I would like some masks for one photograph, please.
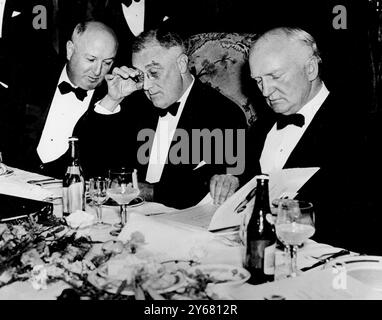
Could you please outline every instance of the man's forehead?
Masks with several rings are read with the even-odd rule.
[[[275,37],[260,40],[251,51],[249,60],[251,72],[253,78],[267,74],[270,74],[284,69],[289,65],[293,64],[303,56],[306,50],[297,42],[288,40],[284,37]]]
[[[79,41],[75,44],[76,50],[79,54],[84,55],[91,56],[106,60],[109,59],[114,59],[116,54],[117,50],[115,43],[112,38],[86,38],[88,39],[83,38],[82,41]]]
[[[180,53],[180,48],[175,47],[167,48],[163,47],[158,44],[154,44],[152,45],[148,45],[143,49],[138,52],[133,53],[132,60],[134,66],[140,68],[163,67],[169,63],[174,62]]]

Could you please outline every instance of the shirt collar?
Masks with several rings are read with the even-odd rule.
[[[180,100],[176,101],[180,103],[180,105],[184,105],[187,99],[190,92],[195,81],[195,79],[193,75],[191,75],[192,77],[192,81],[188,88],[186,90],[183,94],[179,99]]]
[[[329,92],[324,83],[322,83],[322,86],[316,95],[297,112],[298,113],[304,115],[305,119],[312,119],[315,114],[319,109],[329,94]]]

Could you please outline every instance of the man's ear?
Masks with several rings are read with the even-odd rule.
[[[70,60],[72,55],[73,55],[74,49],[74,44],[70,39],[68,42],[67,40],[66,46],[66,50],[67,60]]]
[[[319,72],[319,69],[317,57],[313,56],[307,60],[305,67],[306,71],[309,80],[311,81],[315,80],[318,76]]]
[[[188,68],[188,56],[186,54],[182,53],[177,59],[177,63],[180,71],[182,74],[187,72]]]

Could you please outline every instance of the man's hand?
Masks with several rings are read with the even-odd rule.
[[[108,87],[108,92],[106,96],[101,100],[100,105],[108,110],[113,111],[120,103],[124,98],[134,92],[143,88],[143,78],[144,76],[141,71],[123,66],[120,68],[114,68],[112,74],[107,74],[105,77]]]
[[[210,192],[213,199],[215,205],[220,205],[236,191],[239,186],[239,179],[232,175],[228,175],[224,174],[222,175],[215,175],[211,178],[210,183]]]
[[[121,68],[115,67],[112,73],[105,76],[108,86],[108,93],[109,97],[116,101],[120,100],[129,95],[135,91],[143,88],[143,82],[141,78],[143,75],[139,70],[126,67],[122,66]],[[135,81],[136,78],[138,81]]]

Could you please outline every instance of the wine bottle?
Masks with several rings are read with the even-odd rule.
[[[63,180],[63,215],[67,216],[76,211],[77,210],[85,211],[85,183],[80,164],[79,160],[78,139],[77,137],[70,137],[69,140],[70,158],[66,173]]]
[[[244,267],[252,274],[248,282],[252,284],[258,284],[273,280],[274,270],[274,252],[276,240],[276,236],[274,226],[271,221],[271,212],[269,198],[269,190],[268,183],[270,178],[266,175],[256,176],[257,183],[255,197],[255,201],[252,213],[247,226],[246,239],[246,251],[244,261]]]

